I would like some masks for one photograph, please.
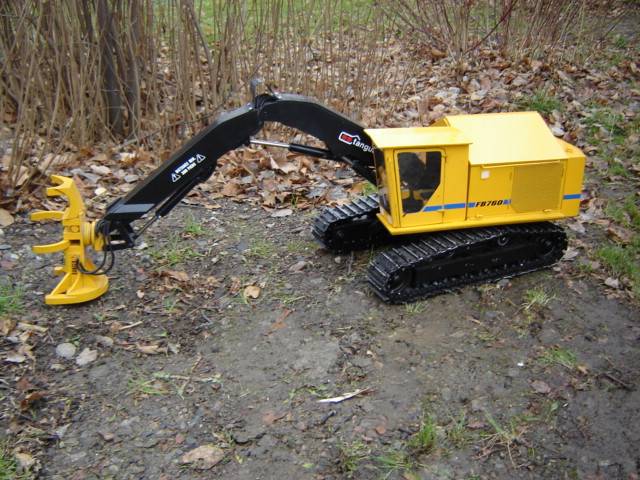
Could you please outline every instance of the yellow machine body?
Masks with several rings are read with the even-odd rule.
[[[392,235],[396,235],[496,225],[554,220],[577,215],[580,201],[585,162],[585,156],[579,149],[553,136],[538,112],[504,113],[448,116],[429,127],[410,128],[366,129],[377,149],[375,157],[381,208],[378,217]]]

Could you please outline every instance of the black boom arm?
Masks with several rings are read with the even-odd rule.
[[[251,137],[261,130],[265,122],[277,122],[309,134],[324,142],[327,148],[321,149],[297,144],[285,145],[292,151],[345,163],[364,178],[375,184],[375,174],[372,143],[364,128],[340,114],[306,97],[290,94],[260,94],[250,103],[220,116],[208,127],[195,136],[125,196],[112,203],[96,229],[108,239],[106,249],[115,250],[132,247],[137,237],[152,221],[164,216],[198,184],[207,180],[215,170],[219,158],[226,153],[250,142]],[[131,223],[154,209],[154,216],[136,233]]]

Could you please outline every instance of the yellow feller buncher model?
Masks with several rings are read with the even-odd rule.
[[[33,212],[32,220],[54,219],[63,222],[63,241],[33,248],[36,253],[64,252],[64,265],[54,270],[63,277],[53,292],[45,297],[47,304],[72,304],[96,299],[108,289],[107,271],[113,266],[115,250],[134,247],[136,239],[156,220],[166,215],[191,189],[211,176],[221,155],[246,143],[284,147],[294,152],[347,164],[359,175],[377,185],[378,192],[347,204],[324,209],[314,222],[313,235],[328,251],[343,252],[387,245],[369,265],[368,280],[373,291],[385,302],[402,303],[424,298],[465,285],[512,276],[550,266],[561,258],[568,242],[562,228],[549,222],[578,214],[585,160],[581,150],[553,136],[538,113],[528,112],[447,116],[429,127],[411,128],[366,129],[340,114],[308,98],[296,94],[259,94],[247,105],[222,115],[183,147],[125,196],[112,203],[101,220],[89,223],[84,219],[84,206],[77,188],[69,178],[52,176],[57,186],[47,189],[47,195],[67,195],[70,206],[61,212]],[[323,141],[326,148],[253,139],[266,122],[277,122],[300,130]],[[86,252],[87,248],[103,252],[102,262],[96,267]],[[132,224],[140,219],[143,224],[136,230]]]

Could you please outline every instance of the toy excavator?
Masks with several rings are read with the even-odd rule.
[[[82,199],[72,179],[53,175],[56,186],[47,189],[47,195],[65,195],[70,205],[63,211],[34,211],[32,220],[54,219],[63,222],[63,241],[33,248],[36,253],[64,252],[64,265],[54,269],[63,279],[45,300],[49,304],[70,304],[88,301],[103,295],[109,286],[106,274],[113,264],[115,251],[133,247],[137,238],[154,222],[169,213],[196,185],[210,178],[221,155],[243,145],[254,144],[283,147],[289,151],[344,163],[365,179],[377,185],[378,193],[359,198],[351,203],[324,209],[315,221],[312,234],[328,251],[344,252],[384,245],[390,246],[376,255],[368,269],[368,281],[374,293],[387,303],[406,303],[466,285],[508,277],[550,266],[561,258],[568,242],[563,229],[549,222],[578,214],[585,160],[581,150],[553,136],[538,113],[528,112],[446,116],[429,127],[367,129],[311,99],[299,95],[267,93],[256,95],[249,104],[224,114],[187,143],[128,194],[112,203],[101,220],[89,223],[85,219]],[[266,122],[278,122],[322,140],[326,148],[253,139]],[[103,260],[97,267],[86,253],[87,247],[103,252]],[[143,223],[136,231],[132,224],[142,218]]]

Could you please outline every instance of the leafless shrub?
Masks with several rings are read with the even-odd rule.
[[[385,4],[401,28],[409,31],[435,50],[435,56],[439,52],[450,54],[459,59],[488,42],[500,47],[504,54],[519,57],[527,55],[533,57],[541,56],[553,49],[560,51],[569,44],[574,47],[587,41],[594,42],[599,39],[622,12],[622,8],[609,8],[598,15],[593,15],[593,9],[603,8],[598,2],[579,0],[389,0]],[[573,55],[581,53],[579,49],[571,48],[569,52]]]
[[[385,44],[389,21],[380,8],[356,8],[359,3],[330,0],[323,2],[291,0],[161,0],[62,0],[58,2],[7,0],[0,3],[0,110],[13,132],[13,141],[0,176],[5,199],[26,190],[31,180],[45,172],[50,162],[63,158],[57,153],[68,152],[69,156],[85,157],[99,145],[140,146],[160,152],[172,149],[207,123],[219,108],[235,106],[248,99],[248,79],[258,75],[280,91],[294,91],[318,98],[357,118],[365,108],[394,101],[406,82],[401,71],[390,69],[392,53]]]

